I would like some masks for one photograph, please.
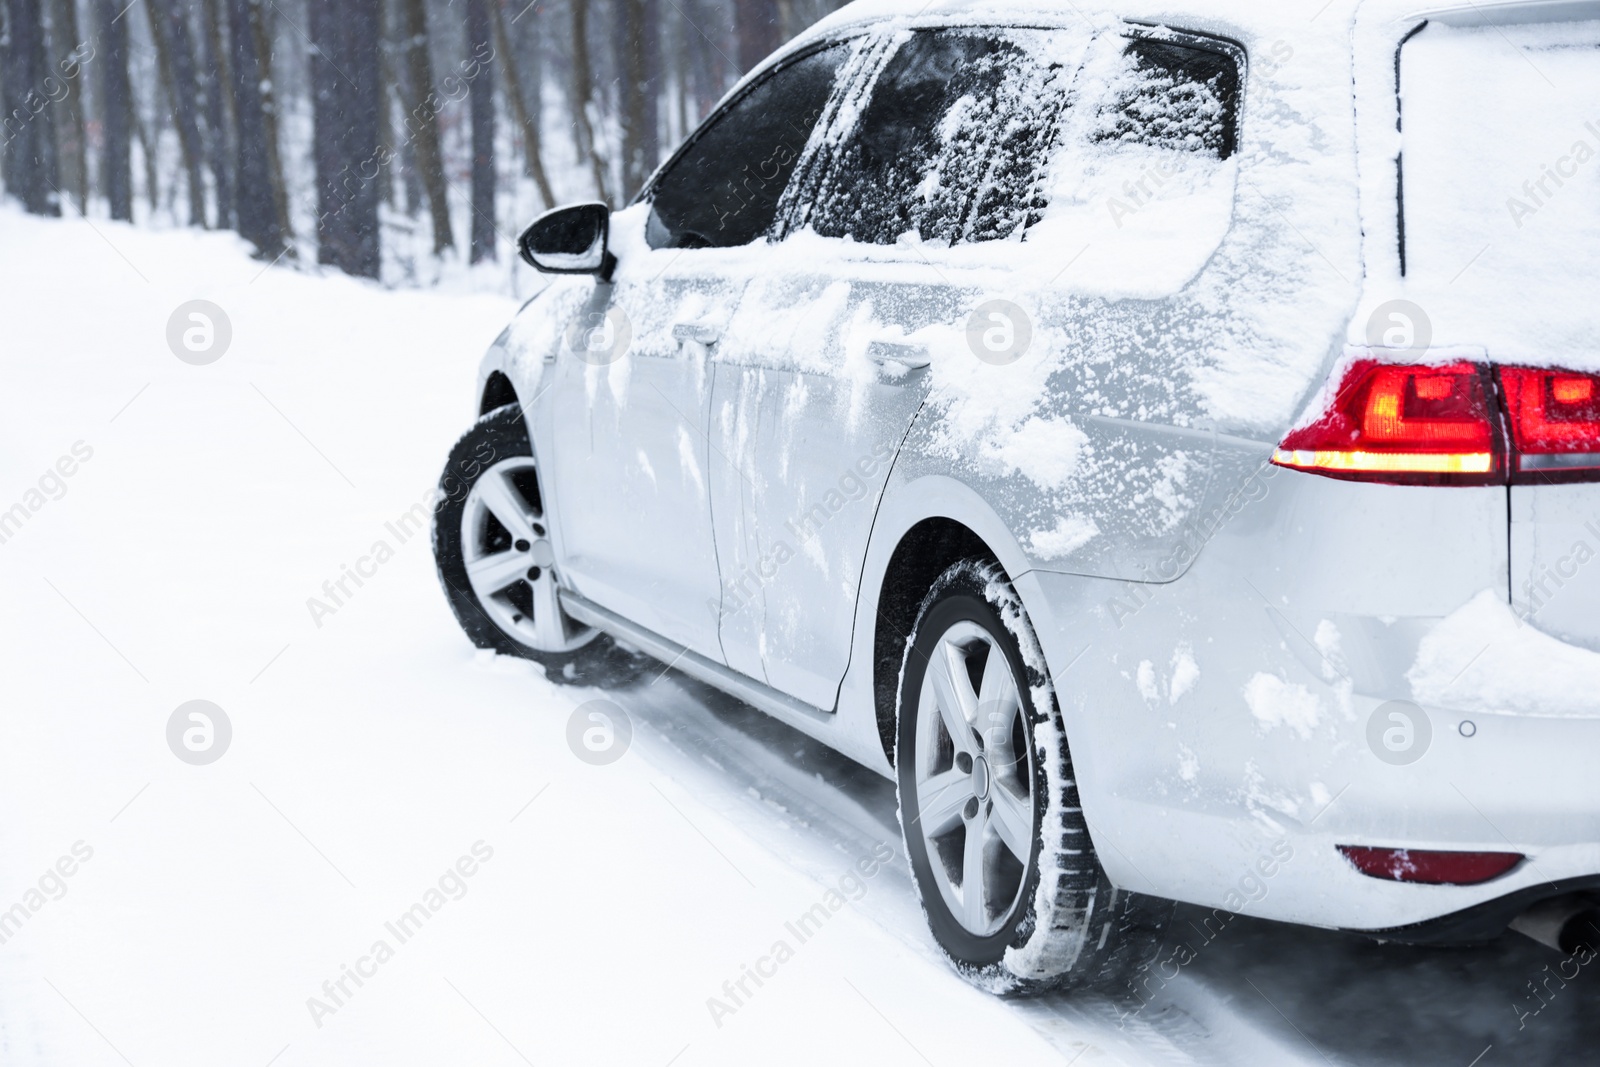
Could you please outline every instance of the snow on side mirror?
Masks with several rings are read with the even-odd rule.
[[[603,280],[609,278],[616,259],[607,249],[610,209],[603,203],[594,202],[555,208],[539,216],[519,237],[518,248],[523,259],[541,272],[568,274],[596,274]]]

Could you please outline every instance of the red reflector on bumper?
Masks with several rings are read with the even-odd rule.
[[[1501,852],[1466,852],[1381,848],[1340,845],[1337,849],[1362,873],[1375,878],[1430,885],[1470,885],[1485,882],[1509,871],[1524,858],[1524,854]]]

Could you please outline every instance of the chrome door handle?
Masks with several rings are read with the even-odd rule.
[[[896,364],[909,370],[918,370],[928,367],[931,361],[928,348],[924,345],[874,341],[869,343],[867,353],[868,359],[879,365]]]
[[[722,327],[711,323],[695,322],[693,323],[677,323],[672,328],[672,335],[675,340],[681,342],[695,342],[705,345],[714,344],[721,339],[723,331]]]

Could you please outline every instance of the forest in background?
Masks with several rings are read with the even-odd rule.
[[[514,260],[513,237],[534,215],[557,203],[598,199],[617,207],[631,199],[662,159],[742,74],[841,0],[0,0],[0,175],[5,193],[30,213],[237,231],[265,261],[312,261],[391,284],[430,284],[449,263]]]

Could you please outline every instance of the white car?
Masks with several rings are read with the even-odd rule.
[[[898,782],[905,846],[935,940],[964,975],[996,992],[1172,978],[1209,936],[1199,929],[1161,931],[1169,901],[1422,943],[1484,940],[1515,926],[1563,949],[1600,942],[1592,896],[1600,880],[1600,309],[1600,3],[1471,4],[1442,11],[1392,0],[1307,6],[1208,0],[1179,5],[864,1],[832,15],[747,75],[624,211],[586,203],[544,214],[521,238],[525,258],[560,277],[521,310],[481,365],[478,420],[449,458],[436,511],[435,553],[452,610],[478,646],[543,662],[553,678],[602,682],[637,650],[739,697]]]

